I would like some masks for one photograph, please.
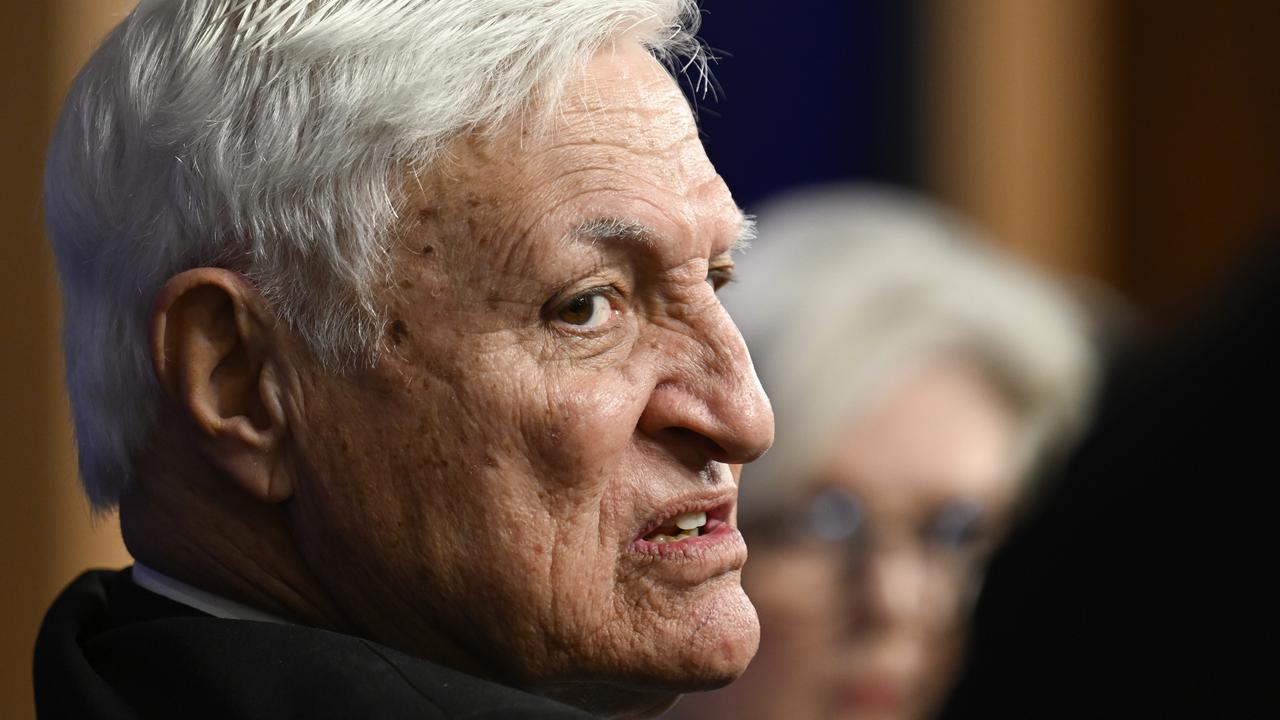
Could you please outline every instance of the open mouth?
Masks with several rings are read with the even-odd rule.
[[[688,512],[671,519],[670,523],[655,529],[644,536],[644,540],[658,544],[663,544],[682,541],[694,537],[699,537],[704,531],[708,520],[706,512]]]
[[[640,539],[647,542],[659,545],[680,543],[714,533],[722,527],[727,528],[727,518],[730,508],[729,504],[717,507],[699,510],[692,510],[679,513],[663,521],[643,534]]]

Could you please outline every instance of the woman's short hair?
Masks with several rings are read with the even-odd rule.
[[[827,460],[843,432],[901,377],[927,363],[955,355],[975,364],[1008,401],[1019,427],[1017,469],[1028,477],[1036,463],[1070,440],[1085,420],[1095,371],[1095,359],[1078,306],[1058,286],[1020,263],[991,249],[968,223],[939,205],[908,193],[884,188],[836,185],[803,191],[779,199],[760,210],[758,245],[739,262],[740,284],[723,293],[725,304],[743,332],[775,412],[778,430],[774,448],[752,467],[741,505],[744,518],[786,499]]]
[[[388,247],[406,175],[431,167],[451,140],[466,130],[493,128],[515,116],[530,125],[550,118],[565,80],[606,43],[622,38],[638,40],[660,58],[705,80],[705,56],[693,35],[699,15],[692,0],[559,0],[552,2],[477,0],[144,0],[107,38],[76,80],[65,104],[47,160],[45,199],[47,225],[61,277],[65,312],[65,350],[83,483],[95,508],[116,504],[132,475],[131,456],[141,448],[155,419],[160,397],[151,369],[147,338],[147,314],[157,290],[172,275],[195,266],[222,265],[244,271],[323,365],[334,372],[372,363],[378,350],[385,320],[373,297],[386,278]]]

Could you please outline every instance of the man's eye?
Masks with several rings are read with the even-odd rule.
[[[733,280],[733,267],[713,267],[708,270],[706,281],[711,285],[714,290],[718,291]]]
[[[613,308],[606,294],[597,291],[579,295],[571,299],[559,308],[556,313],[556,320],[580,329],[597,329],[609,321]]]

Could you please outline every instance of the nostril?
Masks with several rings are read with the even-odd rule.
[[[683,464],[701,471],[705,469],[709,461],[727,463],[728,452],[708,436],[685,427],[668,427],[658,433],[659,440],[670,449]],[[713,485],[717,478],[712,473],[708,478],[708,483]]]

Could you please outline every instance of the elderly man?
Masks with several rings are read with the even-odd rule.
[[[37,702],[42,717],[371,717],[642,716],[662,711],[681,692],[725,684],[741,673],[757,647],[758,620],[738,581],[746,550],[734,525],[737,466],[762,454],[772,442],[773,420],[739,334],[714,294],[732,276],[731,252],[751,230],[703,153],[687,103],[659,59],[697,70],[702,62],[691,32],[697,8],[664,0],[144,0],[92,58],[70,93],[48,159],[47,216],[65,292],[67,362],[84,486],[97,509],[119,508],[124,539],[138,563],[129,571],[81,576],[50,609],[36,651]]]

